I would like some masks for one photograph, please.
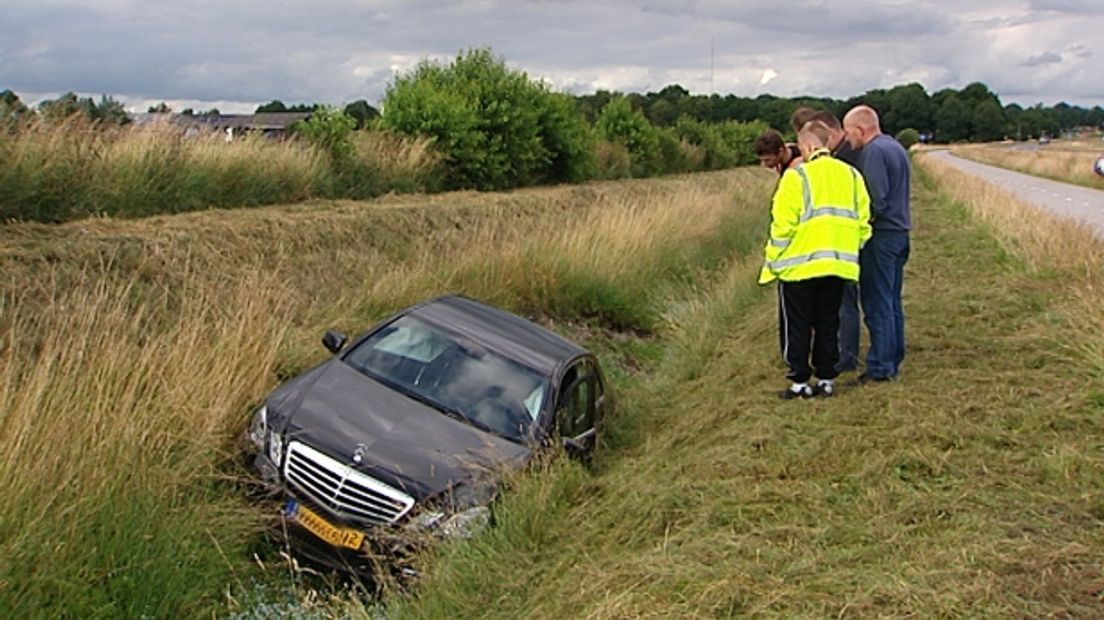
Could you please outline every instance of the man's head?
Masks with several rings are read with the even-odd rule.
[[[801,129],[817,112],[816,110],[803,106],[796,109],[791,115],[790,120],[790,124],[795,134],[799,132]]]
[[[859,105],[848,111],[843,120],[843,128],[849,142],[853,148],[860,149],[881,133],[879,119],[875,110],[865,105]]]
[[[798,132],[797,139],[797,143],[804,159],[808,160],[813,152],[818,149],[827,148],[828,129],[824,124],[813,122],[809,122]]]
[[[827,128],[828,134],[826,146],[830,149],[836,149],[839,145],[846,137],[846,135],[839,120],[831,113],[826,111],[819,111],[809,118],[808,123],[819,123],[823,125]]]
[[[780,133],[772,129],[768,129],[757,138],[754,144],[756,154],[762,166],[780,171],[789,161],[789,149],[787,149]]]

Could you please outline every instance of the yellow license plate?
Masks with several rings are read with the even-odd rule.
[[[361,549],[364,537],[364,533],[356,530],[335,526],[302,504],[296,503],[294,510],[290,511],[293,518],[301,525],[315,535],[334,546],[344,547],[352,549]]]

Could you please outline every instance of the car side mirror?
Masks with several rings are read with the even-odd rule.
[[[343,348],[347,341],[347,335],[339,331],[331,329],[326,331],[322,339],[322,342],[325,348],[335,355]]]

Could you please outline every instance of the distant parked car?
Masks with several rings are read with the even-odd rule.
[[[1097,175],[1104,176],[1104,154],[1094,162],[1093,170]]]
[[[1038,139],[1038,143],[1041,144],[1049,144],[1051,140],[1052,139],[1048,136],[1044,135]]]
[[[331,565],[354,568],[382,541],[404,540],[410,535],[464,536],[487,522],[501,471],[522,466],[544,446],[585,457],[595,448],[598,424],[612,404],[597,358],[582,347],[521,317],[465,297],[445,296],[415,305],[378,324],[346,348],[346,335],[330,330],[322,342],[335,356],[278,387],[255,414],[247,437],[255,452],[254,465],[268,486],[284,499],[283,512],[291,533],[299,534],[298,552]]]

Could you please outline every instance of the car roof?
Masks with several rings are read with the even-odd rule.
[[[545,328],[511,313],[460,295],[449,295],[432,299],[412,307],[404,314],[413,316],[457,333],[494,352],[548,375],[552,375],[556,368],[571,358],[587,353],[585,349]]]

